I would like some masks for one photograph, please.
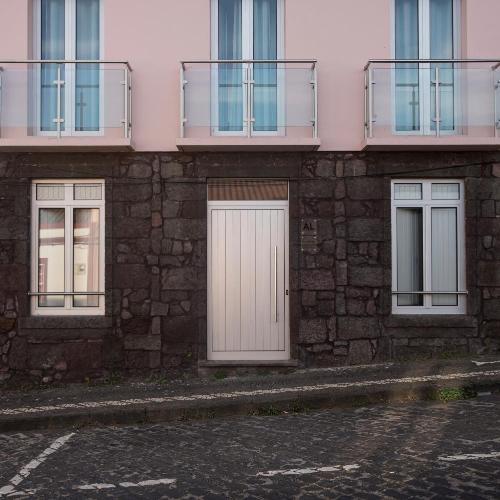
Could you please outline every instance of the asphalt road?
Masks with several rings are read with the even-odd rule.
[[[272,416],[255,416],[153,425],[0,434],[0,497],[44,499],[71,498],[298,498],[302,499],[323,498],[500,498],[500,396],[495,395],[472,400],[443,404],[417,403]]]

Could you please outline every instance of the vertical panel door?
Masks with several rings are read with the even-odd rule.
[[[254,208],[209,206],[209,250],[208,261],[209,269],[208,298],[208,359],[217,360],[281,360],[289,358],[287,308],[287,208],[263,207]]]

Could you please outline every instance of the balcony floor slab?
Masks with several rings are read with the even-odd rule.
[[[41,152],[48,151],[69,151],[73,152],[96,151],[102,152],[115,151],[127,151],[134,150],[130,139],[121,138],[91,137],[48,137],[34,136],[32,137],[17,138],[13,139],[0,137],[0,151],[11,152],[16,152],[37,151]]]
[[[425,150],[445,151],[449,150],[458,151],[491,150],[496,150],[500,149],[500,137],[488,137],[484,138],[478,137],[450,136],[443,136],[439,137],[433,136],[402,136],[397,136],[378,138],[369,138],[364,141],[362,147],[363,150],[377,151],[396,151]]]
[[[185,138],[178,138],[176,141],[177,148],[181,151],[201,151],[205,152],[212,151],[246,151],[250,152],[255,151],[313,151],[318,149],[321,143],[319,138],[276,137],[225,137]]]

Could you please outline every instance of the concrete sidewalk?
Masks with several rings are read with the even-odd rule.
[[[500,390],[500,357],[477,357],[468,359],[397,364],[393,363],[352,367],[298,370],[286,374],[256,375],[221,379],[197,379],[157,383],[126,381],[120,384],[89,387],[82,384],[70,385],[66,387],[24,392],[18,391],[0,391],[0,432],[101,424],[118,424],[162,421],[191,418],[208,418],[224,415],[237,415],[253,413],[271,414],[281,411],[299,411],[309,408],[356,406],[378,402],[424,399],[436,399],[440,388],[467,388],[469,394]]]

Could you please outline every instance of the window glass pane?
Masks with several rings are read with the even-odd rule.
[[[420,129],[420,105],[419,74],[418,65],[407,63],[401,63],[396,65],[395,71],[396,131],[415,131]],[[396,0],[395,5],[395,59],[419,59],[419,0]]]
[[[422,184],[394,184],[394,196],[396,200],[418,200],[422,199]]]
[[[429,14],[430,24],[430,59],[453,59],[454,54],[453,45],[453,6],[454,0],[430,0],[430,10]]]
[[[448,184],[444,183],[439,183],[435,184],[432,184],[432,200],[460,200],[460,185],[457,183],[452,183]]]
[[[396,231],[397,235],[397,285],[398,291],[423,291],[423,213],[421,208],[398,208],[397,211]],[[423,296],[414,294],[404,294],[397,297],[397,304],[400,306],[423,306]]]
[[[74,187],[74,200],[102,200],[102,184],[76,184]]]
[[[458,277],[457,266],[458,262],[457,251],[457,208],[432,208],[432,291],[454,291],[458,290]],[[457,306],[458,295],[448,294],[440,294],[432,296],[432,304],[435,306],[443,305],[450,306]]]
[[[65,257],[64,245],[65,233],[65,212],[64,208],[48,208],[39,210],[38,264],[38,292],[61,292],[65,291],[65,271],[64,267]],[[38,305],[41,307],[64,307],[64,296],[58,295],[38,296]]]
[[[276,200],[288,200],[288,181],[274,180],[231,179],[218,179],[209,181],[208,186],[208,200],[267,200],[271,201]]]
[[[254,89],[253,93],[254,105],[253,112],[255,120],[253,127],[255,131],[277,131],[277,80],[278,72],[276,64],[255,64],[253,69]],[[277,59],[277,0],[253,0],[253,40],[254,60],[264,59],[273,60]]]
[[[36,196],[37,200],[65,200],[65,188],[64,184],[37,184],[36,189]]]
[[[99,131],[99,88],[100,70],[98,64],[77,64],[76,69],[75,108],[75,130],[80,131]],[[98,60],[100,56],[99,46],[100,42],[99,0],[76,0],[76,60]]]
[[[219,131],[243,131],[243,101],[242,78],[242,64],[220,64],[218,70],[218,95]],[[219,0],[218,5],[218,59],[223,60],[238,60],[242,58],[242,0]]]
[[[40,34],[40,51],[41,59],[58,60],[65,60],[65,0],[41,0],[40,15],[41,19]],[[40,72],[41,98],[40,108],[41,108],[40,125],[41,131],[55,131],[58,125],[53,121],[57,116],[57,87],[54,83],[57,79],[57,71],[59,66],[61,70],[61,77],[64,81],[64,75],[65,65],[51,64],[42,64]],[[62,115],[64,117],[64,98],[65,88],[63,84],[61,91],[62,97],[61,101]],[[64,122],[60,124],[64,131]]]
[[[73,287],[75,292],[99,292],[99,209],[78,208],[74,209],[73,222],[73,253],[74,283]],[[73,307],[99,307],[99,295],[75,295],[73,298]]]

